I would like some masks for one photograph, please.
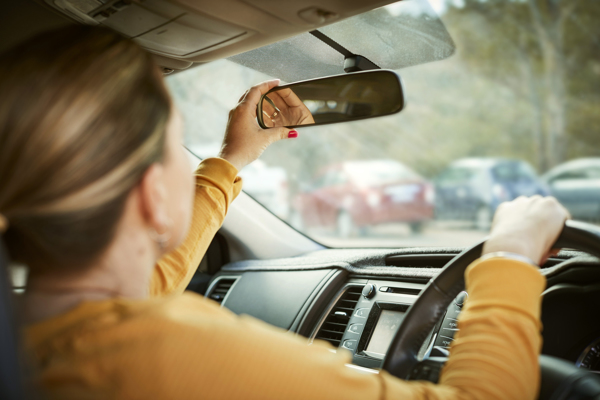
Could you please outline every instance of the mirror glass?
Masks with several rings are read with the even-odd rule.
[[[276,87],[263,96],[258,106],[257,115],[261,127],[266,128],[285,126],[290,128],[311,125],[320,125],[364,119],[393,114],[402,110],[404,103],[403,93],[400,78],[395,72],[384,70],[375,70],[304,81],[287,85]]]

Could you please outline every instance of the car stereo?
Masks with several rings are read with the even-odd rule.
[[[353,364],[370,368],[380,368],[390,345],[403,320],[406,313],[426,285],[421,283],[374,280],[369,280],[364,284],[362,292],[349,318],[339,346],[353,353]],[[466,298],[466,292],[462,292],[452,304],[431,332],[429,332],[418,354],[419,359],[429,355],[433,348],[448,349],[458,329],[457,320],[458,315]]]
[[[365,328],[359,340],[356,350],[356,354],[363,355],[379,359],[383,359],[400,325],[409,306],[408,304],[375,302],[372,307],[365,324]]]

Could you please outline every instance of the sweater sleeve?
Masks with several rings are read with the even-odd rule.
[[[444,368],[438,385],[419,382],[403,382],[385,373],[381,373],[388,399],[400,398],[413,399],[537,399],[540,381],[538,360],[542,341],[540,333],[541,294],[545,287],[545,279],[535,267],[513,260],[495,258],[473,263],[466,271],[466,287],[470,297],[458,319],[459,332],[451,345],[449,359]]]
[[[335,354],[329,342],[316,341],[308,347],[304,338],[244,315],[238,316],[210,300],[193,293],[139,301],[121,299],[104,302],[88,302],[64,316],[28,329],[29,344],[42,372],[38,381],[44,388],[49,399],[177,399],[318,400],[343,399],[378,400],[387,399],[416,400],[535,399],[539,388],[540,314],[540,295],[544,287],[544,278],[534,267],[512,260],[490,259],[472,264],[467,270],[466,281],[470,296],[459,318],[460,330],[453,344],[439,384],[398,379],[383,371],[364,374],[345,366],[352,358],[350,352],[339,348]]]
[[[460,332],[451,347],[449,360],[443,371],[439,384],[398,379],[383,371],[376,374],[365,374],[344,366],[351,361],[351,353],[340,349],[333,355],[329,343],[318,341],[307,347],[304,339],[246,316],[238,317],[212,303],[200,315],[196,314],[200,304],[191,297],[181,299],[175,311],[168,313],[172,323],[174,317],[182,322],[173,324],[161,321],[164,337],[175,339],[162,356],[157,350],[153,356],[160,358],[160,363],[149,362],[150,365],[162,365],[162,373],[170,372],[168,381],[173,391],[191,398],[199,395],[213,399],[310,399],[413,400],[536,399],[539,383],[538,355],[540,350],[540,298],[544,285],[544,277],[533,267],[513,260],[492,259],[473,263],[466,272],[466,281],[470,297],[459,319]],[[192,324],[196,315],[204,320]],[[139,377],[145,381],[154,381],[146,377]],[[153,344],[145,347],[161,348]]]
[[[183,292],[193,276],[214,236],[222,224],[231,203],[237,196],[241,190],[242,184],[241,178],[237,177],[238,170],[224,159],[216,158],[210,158],[202,161],[195,172],[196,186],[192,221],[186,239],[176,249],[165,255],[159,260],[154,270],[149,290],[151,296],[160,296]]]

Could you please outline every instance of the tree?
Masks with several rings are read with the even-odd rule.
[[[488,1],[468,0],[465,7],[451,6],[448,13],[450,19],[466,21],[472,27],[473,21],[482,20],[476,35],[461,30],[458,34],[457,45],[466,44],[467,48],[481,48],[484,52],[461,52],[471,69],[509,85],[517,93],[528,98],[534,116],[531,128],[532,143],[538,169],[543,171],[566,160],[570,156],[579,153],[573,151],[576,141],[570,140],[570,136],[576,136],[575,130],[583,110],[569,106],[589,94],[597,99],[600,93],[587,93],[580,81],[590,80],[590,76],[580,74],[581,66],[597,60],[598,50],[597,46],[600,30],[596,20],[600,15],[600,3],[577,0],[546,0],[508,1],[492,0]],[[514,75],[510,76],[505,73],[510,70]],[[463,26],[455,22],[454,26]],[[592,126],[598,127],[597,122]]]

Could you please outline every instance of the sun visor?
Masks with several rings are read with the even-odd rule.
[[[363,56],[382,68],[389,69],[398,69],[444,59],[452,55],[455,50],[454,42],[437,14],[426,0],[405,0],[320,28],[320,31],[352,53]],[[228,58],[232,61],[253,69],[289,82],[344,73],[344,56],[309,33],[306,33],[238,55]]]

